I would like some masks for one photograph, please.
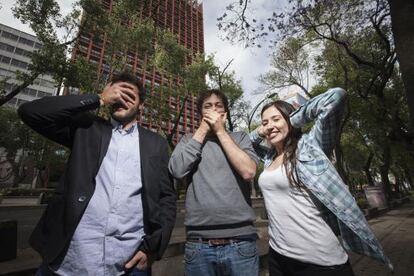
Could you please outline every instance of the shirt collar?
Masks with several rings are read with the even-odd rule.
[[[137,122],[136,122],[128,129],[124,129],[122,128],[122,124],[113,118],[111,116],[111,121],[110,119],[113,129],[113,131],[117,131],[122,134],[132,134],[135,130],[137,127]]]

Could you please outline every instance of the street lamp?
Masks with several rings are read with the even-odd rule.
[[[251,130],[251,123],[253,119],[254,115],[261,104],[268,99],[273,97],[277,95],[277,92],[270,94],[266,96],[265,97],[265,98],[260,101],[253,109],[248,119],[248,127],[249,133]]]

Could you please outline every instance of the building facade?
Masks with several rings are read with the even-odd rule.
[[[203,20],[202,4],[198,1],[190,0],[148,0],[148,9],[144,10],[142,16],[151,17],[157,26],[164,28],[169,30],[178,36],[180,44],[191,50],[192,53],[204,53]],[[109,42],[105,40],[105,36],[102,40],[92,39],[92,34],[81,34],[81,35],[74,52],[73,57],[81,56],[97,66],[97,74],[101,76],[109,74],[109,69],[105,62],[105,49]],[[128,52],[128,64],[130,68],[137,76],[141,78],[148,90],[149,96],[153,97],[157,97],[155,91],[156,87],[167,85],[168,81],[164,75],[153,68],[147,65],[146,58],[141,56],[136,52]],[[179,124],[175,131],[173,139],[176,143],[184,133],[193,133],[199,124],[199,117],[196,107],[196,99],[191,97],[185,102]],[[139,119],[141,125],[154,131],[163,130],[169,134],[173,130],[174,124],[171,120],[159,123],[154,120],[145,108]],[[176,114],[179,107],[180,99],[169,96],[161,98],[167,101],[170,110],[170,114]],[[103,0],[103,5],[110,11],[115,0]],[[187,60],[191,63],[191,55]]]
[[[31,54],[42,47],[42,45],[35,36],[26,33],[2,24],[0,24],[0,79],[7,79],[7,83],[5,85],[5,89],[8,93],[19,83],[16,79],[16,72],[18,71],[27,72],[28,67],[31,62]],[[46,96],[54,95],[56,89],[56,85],[52,77],[47,75],[41,75],[32,84],[26,88],[7,103],[9,105],[16,107],[25,102]]]
[[[296,108],[297,108],[306,103],[309,99],[302,93],[299,93],[301,92],[294,90],[296,91],[291,91],[286,94],[286,95],[279,97],[281,98],[279,99],[287,102],[291,104]]]

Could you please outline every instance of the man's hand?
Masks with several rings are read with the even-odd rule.
[[[136,266],[139,270],[144,271],[147,269],[148,265],[148,259],[147,255],[143,252],[142,251],[138,251],[133,257],[125,266],[126,269],[130,269]]]
[[[125,82],[119,82],[115,83],[108,83],[101,94],[101,98],[100,101],[101,105],[109,105],[111,106],[115,104],[119,104],[127,109],[129,105],[134,105],[137,99],[137,95],[135,91],[133,91],[137,89],[132,85]]]
[[[210,131],[210,127],[208,123],[206,121],[202,120],[201,121],[199,128],[196,131],[193,136],[193,140],[194,139],[200,143],[203,143],[205,138]]]
[[[225,132],[225,122],[227,114],[228,113],[219,113],[215,111],[208,111],[203,114],[203,121],[206,121],[209,125],[212,131],[217,134],[220,133]]]

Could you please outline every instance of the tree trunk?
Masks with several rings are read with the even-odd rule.
[[[184,97],[181,103],[181,106],[179,103],[178,108],[180,108],[180,109],[177,116],[174,121],[174,125],[170,132],[166,137],[166,139],[172,151],[174,150],[175,146],[173,142],[173,138],[176,131],[179,125],[180,119],[182,116],[184,112],[185,106],[185,104],[188,98],[188,95]]]
[[[386,198],[388,202],[392,199],[392,195],[391,184],[389,180],[389,176],[388,176],[390,168],[391,160],[391,155],[390,148],[388,144],[389,143],[384,143],[383,150],[382,159],[382,163],[380,166],[380,174],[383,187]]]
[[[234,128],[234,127],[233,123],[231,119],[230,112],[227,113],[228,128],[230,132],[233,132]]]
[[[367,180],[368,186],[372,186],[371,187],[375,186],[373,178],[371,174],[370,169],[372,161],[372,160],[374,156],[373,152],[370,152],[370,154],[366,163],[364,166],[364,172],[366,176]]]
[[[392,28],[397,56],[399,61],[403,82],[404,83],[407,101],[410,114],[410,122],[411,132],[414,132],[414,56],[412,52],[414,48],[414,1],[410,0],[389,0],[391,14]]]
[[[410,172],[409,168],[407,166],[403,166],[403,167],[405,178],[407,181],[411,189],[413,189],[413,182]]]

